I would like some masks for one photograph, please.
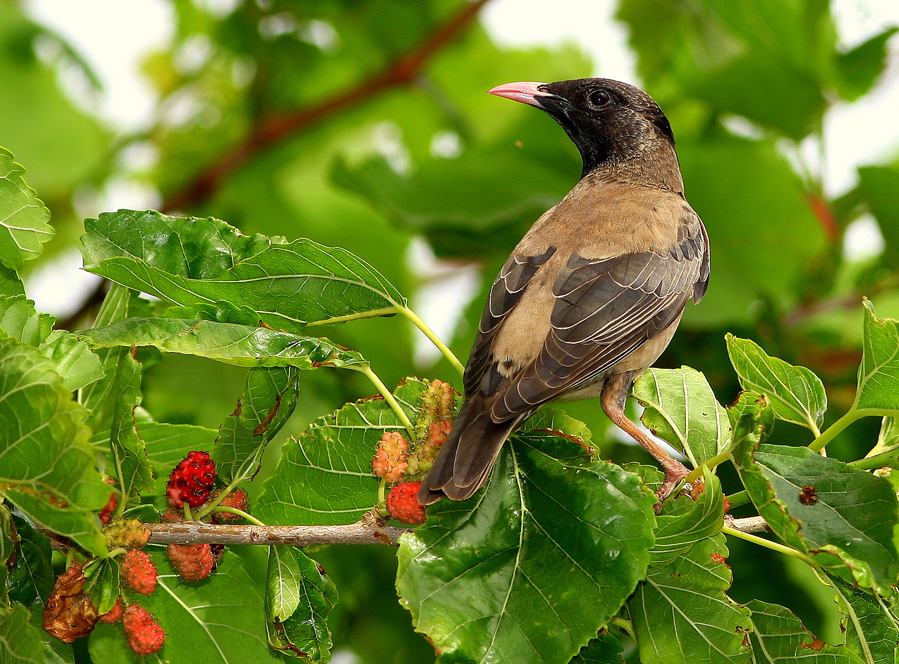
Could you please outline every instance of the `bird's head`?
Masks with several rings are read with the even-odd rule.
[[[488,93],[531,105],[545,111],[561,125],[580,151],[583,161],[585,175],[598,167],[612,166],[633,160],[642,160],[648,157],[656,160],[667,154],[674,155],[674,137],[669,121],[656,102],[647,94],[634,86],[610,79],[586,78],[549,83],[519,82],[501,85],[491,89]]]

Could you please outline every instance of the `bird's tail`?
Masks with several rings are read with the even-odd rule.
[[[437,501],[445,495],[454,501],[467,499],[486,483],[503,443],[520,419],[511,419],[497,424],[490,418],[490,408],[485,408],[478,398],[466,401],[432,467],[423,482],[418,497],[420,504],[426,505]]]

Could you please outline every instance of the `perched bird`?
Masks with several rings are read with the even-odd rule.
[[[488,93],[535,106],[557,121],[576,145],[583,160],[582,178],[561,202],[540,217],[515,248],[493,283],[464,375],[465,402],[436,461],[423,482],[418,497],[423,505],[443,497],[465,500],[486,483],[504,441],[519,424],[546,402],[600,397],[604,413],[659,461],[666,474],[658,495],[661,502],[689,471],[625,416],[624,406],[634,380],[659,357],[671,340],[689,298],[698,303],[706,292],[710,268],[708,235],[700,219],[686,201],[670,121],[651,97],[630,84],[607,79],[593,78],[548,83],[522,82],[497,86]]]

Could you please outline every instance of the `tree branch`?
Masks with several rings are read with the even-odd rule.
[[[148,543],[165,544],[195,544],[202,543],[219,544],[308,546],[334,544],[375,544],[396,546],[399,535],[411,531],[388,526],[369,512],[357,523],[335,526],[285,526],[217,525],[194,521],[169,523],[145,524],[152,532]]]
[[[751,517],[736,519],[725,517],[725,524],[733,529],[744,533],[761,532],[771,532],[765,521],[760,515],[755,517]]]
[[[160,208],[165,212],[193,207],[208,199],[221,185],[222,181],[263,150],[324,120],[389,89],[410,83],[416,79],[429,61],[444,47],[473,22],[480,10],[490,0],[478,0],[465,4],[458,13],[433,33],[422,45],[397,59],[380,73],[361,81],[358,85],[310,107],[297,109],[289,113],[277,113],[262,119],[251,134],[240,143],[219,157],[207,168],[198,174],[181,189],[168,196]]]

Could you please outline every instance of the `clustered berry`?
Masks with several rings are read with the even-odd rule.
[[[133,603],[125,609],[123,617],[123,625],[129,647],[136,653],[140,655],[149,655],[158,651],[165,644],[165,633],[156,620],[144,607]]]
[[[126,548],[135,549],[142,548],[147,542],[151,534],[148,528],[138,520],[134,519],[123,519],[119,518],[111,521],[103,530],[106,540],[108,548]]]
[[[422,482],[404,482],[394,487],[387,496],[386,502],[387,510],[393,518],[408,524],[419,524],[424,522],[426,518],[424,506],[420,505],[417,496]]]
[[[191,451],[175,468],[170,475],[166,490],[169,504],[174,507],[181,507],[185,502],[192,507],[199,507],[207,500],[215,482],[215,466],[208,453],[200,451]]]
[[[130,550],[125,555],[121,567],[121,575],[125,582],[133,591],[143,594],[148,595],[155,591],[157,580],[157,571],[155,566],[147,553],[140,550]]]
[[[385,478],[388,483],[398,482],[405,474],[407,468],[408,448],[408,443],[399,432],[389,431],[382,434],[376,453],[372,461],[372,470],[376,476]]]
[[[123,606],[121,596],[118,596],[112,609],[106,613],[99,616],[99,621],[105,623],[115,623],[122,619],[123,611]]]
[[[386,483],[395,485],[388,496],[386,503],[387,511],[396,519],[412,524],[422,523],[425,519],[425,509],[418,504],[416,495],[420,480],[430,469],[450,432],[455,412],[455,391],[449,383],[435,380],[430,383],[422,396],[418,413],[412,430],[414,435],[411,444],[397,431],[384,432],[381,437],[372,461],[372,470],[375,475],[384,479]]]
[[[248,509],[248,496],[246,491],[242,489],[236,489],[225,496],[219,503],[219,507],[228,507],[240,510],[246,512]],[[212,519],[214,523],[222,523],[239,520],[243,517],[232,512],[213,512]],[[212,497],[213,501],[217,496],[215,494]]]
[[[169,560],[179,577],[185,581],[197,581],[207,578],[214,568],[216,563],[211,549],[211,545],[207,543],[192,545],[169,544],[167,548],[167,553]]]
[[[117,497],[114,491],[112,492],[107,504],[101,511],[98,516],[101,523],[105,525],[109,522],[112,517],[112,514],[117,505]]]

